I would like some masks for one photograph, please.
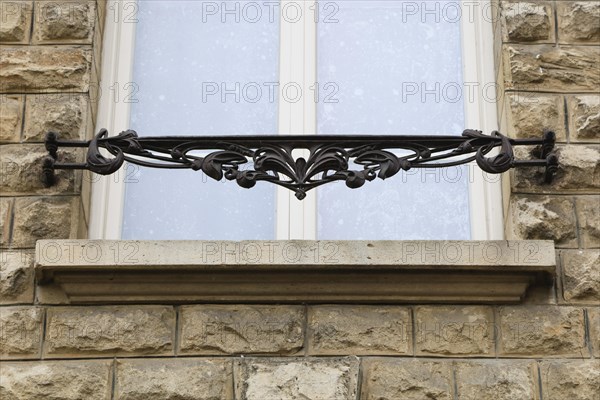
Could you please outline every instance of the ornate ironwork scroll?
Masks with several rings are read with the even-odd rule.
[[[147,167],[198,170],[215,180],[235,180],[241,187],[252,188],[259,181],[265,181],[293,190],[298,199],[304,199],[307,191],[332,181],[344,181],[349,188],[358,188],[377,178],[388,179],[400,171],[415,168],[444,168],[474,162],[485,172],[499,174],[516,167],[545,167],[544,181],[549,184],[558,167],[558,157],[552,152],[556,135],[547,130],[541,139],[511,139],[495,131],[490,136],[475,130],[466,130],[459,136],[310,135],[161,137],[139,137],[135,131],[129,129],[112,138],[104,128],[91,141],[78,141],[60,140],[56,133],[51,132],[46,135],[46,147],[49,153],[43,164],[43,180],[48,187],[55,183],[54,169],[84,169],[104,175],[115,173],[125,162]],[[62,147],[88,147],[85,163],[57,163],[57,150]],[[520,145],[536,146],[537,158],[529,160],[516,160],[512,148]],[[293,155],[294,150],[304,150],[307,158]],[[496,155],[488,156],[496,146],[500,149]],[[106,150],[112,157],[103,156],[101,149]]]

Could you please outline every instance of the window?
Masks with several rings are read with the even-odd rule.
[[[478,128],[488,133],[497,128],[495,103],[484,101],[480,94],[486,83],[494,83],[491,24],[488,1],[469,2],[468,7],[457,1],[292,1],[123,1],[109,2],[104,40],[102,94],[97,127],[106,127],[112,135],[131,127],[141,135],[264,134],[460,134],[464,128]],[[448,170],[412,170],[385,181],[373,181],[354,191],[340,183],[318,188],[301,202],[290,192],[262,182],[249,191],[229,182],[215,182],[198,172],[129,168],[112,177],[105,177],[93,184],[91,238],[118,239],[502,239],[500,190],[497,178],[487,179],[474,165]]]

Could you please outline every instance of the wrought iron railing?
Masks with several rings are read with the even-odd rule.
[[[349,188],[357,188],[376,178],[385,179],[412,168],[444,168],[468,163],[474,160],[483,171],[496,174],[505,172],[512,168],[529,167],[545,168],[543,182],[550,183],[558,167],[558,158],[554,152],[555,134],[546,130],[541,139],[511,139],[495,131],[490,136],[475,130],[465,130],[461,136],[337,135],[207,136],[139,137],[135,131],[129,129],[112,138],[104,128],[90,141],[60,140],[56,133],[51,132],[46,135],[46,149],[50,152],[43,165],[43,179],[46,186],[51,186],[56,182],[55,169],[82,169],[105,175],[115,173],[125,162],[152,168],[189,169],[199,171],[216,180],[235,180],[241,187],[251,188],[259,181],[270,182],[294,191],[297,199],[303,199],[309,190],[333,181],[344,181]],[[62,163],[57,161],[58,150],[62,147],[88,147],[85,163]],[[534,159],[516,160],[513,151],[513,146],[537,146],[532,153]],[[307,158],[294,156],[293,150],[308,150]],[[496,146],[500,148],[497,155],[487,156]],[[104,149],[114,157],[106,158],[99,149]]]

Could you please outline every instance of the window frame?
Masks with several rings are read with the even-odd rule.
[[[132,81],[136,25],[135,21],[124,17],[124,9],[127,4],[136,7],[137,0],[112,0],[107,2],[107,8],[103,42],[100,91],[96,129],[106,128],[112,136],[130,127],[130,104],[121,101],[123,96],[116,98],[114,94]],[[496,82],[493,51],[494,47],[492,20],[483,17],[483,9],[492,10],[491,0],[475,0],[468,5],[479,5],[466,11],[463,1],[458,1],[462,9],[461,28],[463,71],[463,81],[482,83]],[[280,55],[285,51],[292,55],[285,58],[280,57],[279,82],[300,82],[305,89],[316,83],[316,60],[317,23],[311,18],[303,18],[301,24],[282,21],[280,25]],[[502,196],[502,187],[500,179],[486,179],[486,174],[473,163],[468,164],[469,176],[469,201],[471,228],[471,240],[504,240]],[[89,235],[91,239],[121,239],[127,168],[126,164],[119,172],[111,176],[102,176],[92,181]],[[317,239],[317,197],[315,191],[309,192],[303,201],[297,200],[291,191],[277,186],[276,193],[276,222],[275,231],[277,240]],[[311,96],[302,96],[302,100],[295,103],[280,101],[278,109],[278,134],[309,134],[316,131],[316,105]],[[487,133],[498,129],[497,109],[495,102],[483,100],[478,91],[470,103],[464,100],[465,128],[479,129]],[[312,15],[315,2],[311,1],[280,0],[282,8],[287,3],[301,3],[304,15]],[[497,99],[495,84],[485,88],[487,97]],[[302,48],[303,52],[288,52],[292,48]]]

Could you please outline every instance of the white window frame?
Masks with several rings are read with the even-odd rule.
[[[138,0],[113,0],[107,2],[107,9],[103,43],[100,97],[96,129],[106,128],[112,136],[130,127],[130,104],[115,100],[114,91],[132,81],[136,24],[124,17],[124,6],[134,4]],[[495,83],[492,23],[489,18],[484,18],[482,10],[491,10],[491,0],[475,0],[469,3],[469,9],[463,9],[461,21],[462,38],[463,82]],[[280,22],[280,54],[286,52],[289,57],[280,57],[279,82],[300,82],[303,88],[308,88],[316,83],[316,33],[317,25],[312,17],[303,19],[303,23]],[[485,179],[485,175],[473,164],[469,165],[469,197],[472,240],[499,240],[504,239],[501,179]],[[125,166],[116,175],[97,178],[92,184],[92,192],[89,237],[93,239],[121,239],[125,191]],[[314,190],[309,192],[303,201],[297,200],[291,191],[278,186],[276,197],[276,239],[283,240],[305,239],[310,240],[316,239],[317,229],[317,196]],[[311,134],[316,132],[316,105],[312,96],[302,96],[302,100],[295,103],[279,102],[279,134]],[[470,103],[465,101],[465,127],[482,130],[485,134],[498,129],[497,111],[494,102],[482,100],[481,91],[482,84]],[[314,1],[294,1],[302,5],[304,16],[313,16]],[[494,85],[487,85],[486,98],[497,98]],[[291,48],[303,48],[304,52],[291,52]],[[295,0],[281,0],[282,5]],[[387,184],[394,184],[393,179]]]

